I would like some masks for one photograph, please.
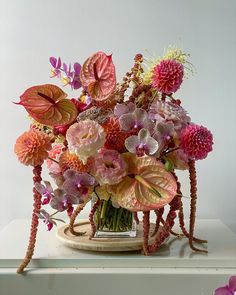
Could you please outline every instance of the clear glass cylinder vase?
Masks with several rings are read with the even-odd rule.
[[[136,223],[134,219],[133,212],[130,211],[121,207],[117,207],[113,206],[111,199],[106,200],[101,200],[99,205],[96,211],[94,216],[94,220],[96,227],[96,232],[95,237],[136,237]]]

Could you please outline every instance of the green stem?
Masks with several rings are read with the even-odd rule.
[[[116,224],[115,231],[118,231],[118,226],[119,228],[121,216],[123,212],[123,208],[120,207],[118,210],[118,214]]]
[[[117,214],[118,209],[116,208],[115,207],[114,213],[112,226],[112,230],[115,231],[116,226]]]

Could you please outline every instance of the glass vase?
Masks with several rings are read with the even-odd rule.
[[[96,227],[96,232],[95,237],[136,237],[136,223],[132,212],[121,207],[118,208],[113,206],[111,199],[106,200],[101,200],[100,204],[96,211],[94,216],[94,220]]]

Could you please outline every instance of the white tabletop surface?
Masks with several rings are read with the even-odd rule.
[[[207,269],[211,268],[224,269],[231,269],[236,272],[236,235],[225,225],[219,220],[208,220],[197,220],[196,225],[195,236],[208,240],[208,254],[195,253],[191,251],[188,245],[188,240],[184,238],[180,240],[172,236],[169,240],[156,254],[148,257],[137,252],[121,253],[102,253],[77,250],[68,248],[60,243],[57,239],[55,229],[48,233],[44,224],[40,223],[38,234],[36,247],[34,257],[29,267],[46,268],[101,268],[105,267],[112,268],[174,268],[178,269],[185,268],[202,268]],[[0,233],[0,268],[16,268],[24,256],[27,245],[30,225],[30,220],[25,220],[19,219],[11,221]],[[177,226],[174,230],[178,231]]]

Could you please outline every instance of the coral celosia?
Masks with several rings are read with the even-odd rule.
[[[184,72],[184,68],[182,64],[173,60],[168,59],[170,60],[164,60],[159,63],[161,64],[156,65],[154,69],[153,68],[152,85],[153,87],[161,92],[166,94],[170,94],[176,92],[179,88],[183,80]]]
[[[25,132],[17,139],[14,150],[20,162],[27,166],[29,165],[33,166],[42,165],[44,161],[48,156],[48,152],[51,148],[51,142],[49,136],[39,131],[35,130],[31,130],[26,132]]]
[[[198,160],[206,158],[209,152],[212,151],[213,139],[212,133],[206,128],[202,126],[190,124],[185,128],[182,131],[180,135],[180,146],[183,151],[188,155],[188,157],[194,160]]]
[[[90,168],[91,163],[91,159],[90,158],[88,159],[86,164],[82,164],[84,163],[79,159],[77,155],[73,153],[70,153],[67,149],[66,151],[62,153],[60,157],[59,162],[60,169],[64,172],[69,169],[72,169],[78,172],[88,172]]]
[[[100,185],[110,184],[110,185],[119,183],[127,173],[126,170],[126,165],[120,154],[115,150],[102,149],[94,158],[94,162],[93,162],[91,170],[91,174],[95,176],[96,180],[98,181]]]
[[[121,130],[118,118],[114,117],[109,117],[103,125],[102,125],[106,134],[106,141],[104,147],[108,149],[112,149],[122,152],[125,150],[125,146],[124,145],[125,139],[131,135],[131,133],[127,132]]]
[[[104,146],[105,140],[105,134],[104,130],[101,125],[94,121],[90,120],[84,120],[74,124],[68,129],[66,137],[68,144],[69,151],[76,154],[85,165],[89,157],[95,155],[100,148]]]

